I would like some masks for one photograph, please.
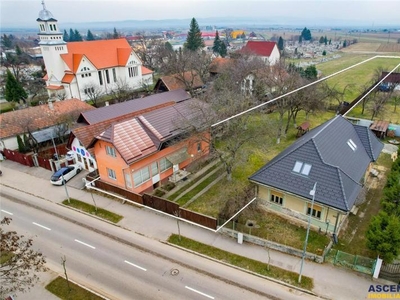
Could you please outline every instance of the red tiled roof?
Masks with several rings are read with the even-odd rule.
[[[137,158],[145,156],[154,152],[158,150],[156,146],[144,129],[141,125],[136,118],[133,118],[113,125],[110,129],[108,134],[104,134],[104,133],[97,137],[99,139],[108,141],[112,143],[127,163],[129,164]]]
[[[93,140],[114,123],[122,122],[127,119],[131,119],[143,113],[163,107],[173,105],[175,102],[170,101],[170,102],[160,104],[152,107],[148,107],[143,109],[129,112],[122,115],[119,115],[113,118],[109,118],[100,122],[85,126],[82,126],[72,130],[72,134],[80,141],[85,148],[89,148]]]
[[[119,66],[124,66],[127,62],[132,51],[131,47],[125,38],[120,39],[74,42],[67,43],[68,50],[68,54],[62,54],[61,56],[71,71],[75,72],[83,56],[87,58],[97,69],[101,69]]]
[[[222,73],[225,69],[229,67],[232,62],[233,62],[232,59],[227,58],[217,57],[210,63],[209,68],[209,72],[212,73],[218,73],[216,74]]]
[[[51,90],[60,90],[64,89],[64,86],[48,85],[50,86],[46,86],[46,89]]]
[[[96,139],[108,141],[114,145],[127,164],[131,164],[132,162],[157,151],[160,143],[167,141],[177,136],[186,130],[189,122],[195,122],[191,125],[196,126],[195,121],[198,117],[195,107],[204,112],[200,107],[206,107],[206,104],[196,99],[191,99],[177,103],[171,103],[171,105],[156,108],[150,111],[111,125],[97,136]],[[95,140],[90,144],[94,144]],[[99,125],[97,124],[88,127]]]
[[[75,75],[71,74],[65,74],[64,77],[63,77],[61,82],[64,83],[71,83],[75,77]]]
[[[0,138],[4,138],[14,136],[26,132],[28,126],[31,131],[50,127],[56,125],[67,117],[76,120],[79,113],[95,109],[94,107],[78,99],[70,99],[66,100],[53,102],[53,109],[50,109],[48,105],[46,104],[0,114]]]
[[[153,71],[143,66],[141,66],[142,75],[145,75],[153,73]]]
[[[242,48],[241,52],[253,53],[260,56],[270,56],[276,44],[275,42],[263,41],[248,41],[246,45]]]
[[[158,81],[155,86],[155,90],[157,90],[157,86],[162,83],[166,86],[169,91],[171,91],[181,89],[186,89],[185,81],[189,83],[193,82],[192,86],[194,89],[202,87],[204,84],[201,78],[197,73],[196,71],[188,71],[183,74],[183,80],[182,80],[180,75],[176,74],[161,77]]]

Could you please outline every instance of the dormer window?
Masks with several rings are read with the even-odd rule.
[[[292,171],[299,174],[307,176],[309,175],[312,165],[310,164],[305,163],[298,161],[297,160],[294,166]]]
[[[356,151],[357,147],[357,145],[351,140],[353,139],[349,139],[347,142],[348,146],[354,151]]]

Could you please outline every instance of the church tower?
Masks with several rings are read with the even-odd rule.
[[[53,16],[51,12],[47,10],[44,1],[42,0],[43,9],[39,13],[37,21],[39,25],[39,33],[38,33],[40,41],[39,43],[48,77],[47,82],[47,86],[61,86],[61,82],[65,72],[65,68],[64,63],[60,55],[68,53],[67,44],[63,39],[63,33],[58,28],[57,20]]]

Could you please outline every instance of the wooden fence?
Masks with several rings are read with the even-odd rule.
[[[198,213],[182,208],[176,203],[167,199],[148,194],[140,195],[102,181],[98,180],[93,182],[94,186],[102,190],[115,194],[119,195],[127,199],[154,209],[174,216],[178,216],[181,218],[214,230],[218,229],[217,228],[217,219]],[[96,179],[90,173],[85,179],[90,182]]]

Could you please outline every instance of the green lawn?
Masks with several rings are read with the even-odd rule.
[[[282,269],[271,265],[238,255],[213,247],[182,236],[181,236],[179,240],[179,236],[174,234],[169,237],[168,242],[182,247],[227,263],[250,271],[261,275],[270,277],[287,283],[296,286],[309,290],[312,290],[314,286],[313,279],[302,275],[302,280],[300,284],[298,282],[298,273]]]
[[[387,180],[377,181],[377,184],[372,186],[367,193],[366,201],[360,206],[357,215],[350,214],[339,236],[339,243],[332,248],[347,252],[352,254],[366,256],[372,258],[376,258],[376,253],[370,250],[366,246],[366,239],[365,234],[373,216],[377,214],[381,207],[382,190]],[[377,161],[377,165],[383,167],[385,171],[381,171],[386,173],[390,172],[392,161],[389,154],[382,153]]]
[[[118,223],[123,217],[122,216],[106,210],[101,208],[97,208],[93,205],[71,198],[69,202],[67,199],[62,202],[64,205],[72,207],[77,209],[104,219],[114,223]]]
[[[59,276],[47,285],[46,288],[47,290],[59,298],[65,300],[104,300],[104,298],[98,296],[75,284],[71,282],[67,283],[66,279]]]

